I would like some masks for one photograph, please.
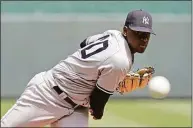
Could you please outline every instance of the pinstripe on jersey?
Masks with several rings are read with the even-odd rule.
[[[81,45],[82,48],[79,49],[71,55],[68,56],[65,60],[61,60],[56,66],[51,69],[54,80],[57,85],[64,91],[77,103],[81,103],[88,102],[88,98],[90,94],[96,85],[100,89],[107,93],[112,94],[116,89],[119,82],[123,80],[127,73],[130,69],[132,65],[132,56],[128,45],[125,39],[119,31],[115,30],[108,30],[103,33],[91,36],[84,40],[84,44]]]

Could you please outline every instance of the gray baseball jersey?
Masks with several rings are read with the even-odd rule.
[[[96,86],[103,91],[112,95],[118,86],[118,83],[123,80],[126,75],[129,71],[132,65],[132,55],[129,47],[127,42],[120,31],[114,30],[108,30],[101,34],[96,34],[98,35],[91,36],[84,40],[87,45],[84,47],[79,49],[74,53],[66,58],[66,59],[61,61],[55,66],[51,69],[51,73],[48,76],[47,81],[52,84],[52,86],[58,85],[63,91],[67,93],[70,98],[75,102],[84,106],[88,106],[89,96],[95,86]],[[49,78],[52,77],[53,79]]]

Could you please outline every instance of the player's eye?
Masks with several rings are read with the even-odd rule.
[[[150,35],[150,33],[144,32],[134,31],[135,35],[140,39],[142,40],[147,39],[149,39]]]

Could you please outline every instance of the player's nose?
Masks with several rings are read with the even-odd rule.
[[[149,40],[147,39],[149,38],[144,38],[140,40],[142,41],[141,44],[143,45],[147,45]]]

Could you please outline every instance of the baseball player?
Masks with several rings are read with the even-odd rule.
[[[35,75],[28,83],[25,90],[10,110],[1,118],[1,127],[42,127],[47,125],[51,125],[51,127],[88,127],[88,121],[89,111],[93,119],[102,119],[103,113],[104,115],[105,106],[110,96],[115,92],[125,93],[133,91],[139,88],[145,87],[154,72],[154,69],[150,67],[146,67],[141,69],[136,72],[130,72],[134,59],[134,53],[143,53],[147,46],[150,38],[150,34],[155,34],[152,30],[152,18],[150,14],[143,10],[134,10],[128,14],[122,32],[115,30],[108,30],[100,34],[94,35],[87,38],[82,42],[80,44],[80,48],[66,59],[62,60],[55,66],[49,70]]]

